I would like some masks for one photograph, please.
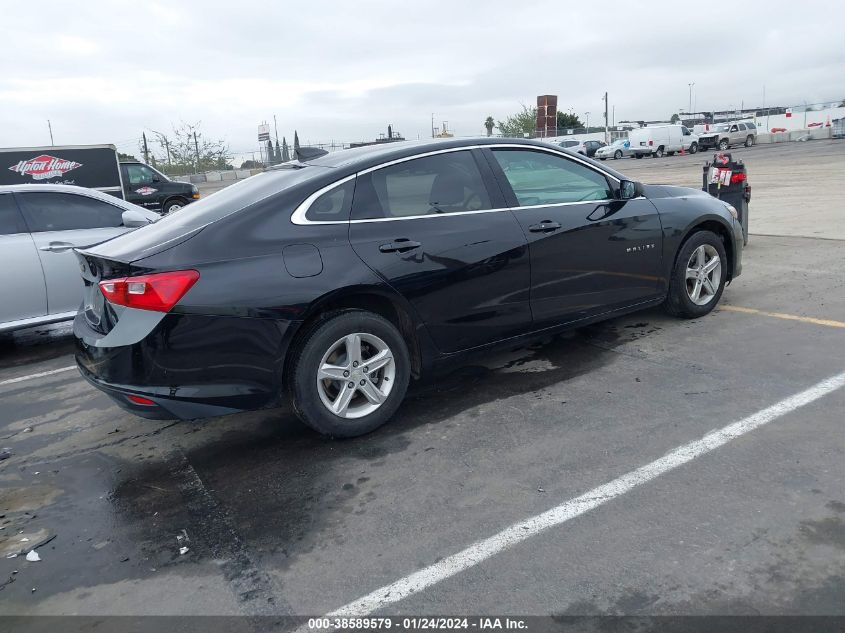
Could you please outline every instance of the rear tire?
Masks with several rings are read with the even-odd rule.
[[[698,231],[690,236],[680,249],[676,257],[670,280],[669,292],[663,306],[668,313],[681,318],[698,318],[707,314],[717,305],[724,289],[728,265],[725,248],[720,237],[710,231]],[[707,266],[713,267],[707,272]]]
[[[664,154],[664,148],[661,146],[657,148],[657,149],[652,155],[653,158],[662,158]]]
[[[314,325],[290,352],[294,360],[289,366],[288,389],[294,411],[304,423],[319,433],[333,437],[354,437],[369,433],[387,422],[399,407],[406,392],[410,376],[410,362],[408,350],[403,337],[394,325],[379,315],[367,311],[351,310],[329,314]],[[381,363],[386,358],[390,359],[372,370],[366,362]]]
[[[614,159],[617,160],[623,157],[621,156],[623,155],[621,150],[616,150],[614,154]]]
[[[753,136],[749,135],[746,139],[744,144],[746,148],[749,148],[753,146],[754,142]]]
[[[643,158],[643,154],[639,153],[637,153],[636,156],[637,159],[641,159]]]

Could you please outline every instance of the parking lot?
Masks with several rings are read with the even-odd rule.
[[[179,614],[320,615],[352,604],[354,610],[396,614],[507,613],[570,615],[621,614],[845,614],[845,443],[843,437],[845,350],[845,193],[845,141],[815,141],[733,150],[747,164],[752,188],[751,233],[742,276],[727,288],[719,308],[701,320],[679,321],[656,309],[598,324],[518,349],[505,349],[417,385],[391,424],[367,436],[342,442],[320,438],[282,408],[194,422],[152,422],[124,413],[84,381],[73,366],[69,325],[20,332],[0,348],[0,445],[11,455],[0,464],[0,572],[0,614]],[[609,161],[609,165],[641,181],[701,186],[701,166],[709,153],[656,159]],[[697,440],[732,423],[751,420],[757,427],[702,449]],[[52,539],[38,549],[41,562],[5,557],[21,538]],[[664,469],[629,486],[603,487],[654,463]],[[532,519],[556,507],[561,512],[547,529],[534,529]],[[571,510],[570,500],[599,489],[587,511]],[[668,468],[663,457],[681,446],[689,458]],[[483,555],[469,547],[490,538]]]

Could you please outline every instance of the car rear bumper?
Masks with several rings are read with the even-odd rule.
[[[73,321],[76,340],[76,362],[81,374],[88,382],[108,395],[122,408],[140,416],[153,419],[195,419],[275,406],[281,402],[282,369],[292,323],[279,320],[241,317],[168,314],[145,336],[135,343],[113,347],[103,347],[96,344],[105,337],[91,328],[82,313]],[[150,402],[140,404],[129,397],[139,398]]]

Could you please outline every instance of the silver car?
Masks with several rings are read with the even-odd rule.
[[[633,155],[629,139],[618,139],[609,145],[599,148],[595,153],[594,158],[601,160],[605,160],[609,158],[619,159],[623,157],[629,157]]]
[[[158,219],[159,215],[118,198],[95,190],[74,186],[45,184],[41,185],[17,185],[0,187],[0,333],[41,324],[73,319],[82,300],[83,286],[73,248],[95,245]]]

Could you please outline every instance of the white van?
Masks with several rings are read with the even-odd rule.
[[[699,147],[698,136],[694,134],[687,128],[681,125],[656,125],[636,129],[629,131],[630,148],[633,155],[637,158],[641,158],[646,155],[650,155],[654,157],[661,157],[665,154],[672,155],[683,150],[692,154],[696,153]]]

